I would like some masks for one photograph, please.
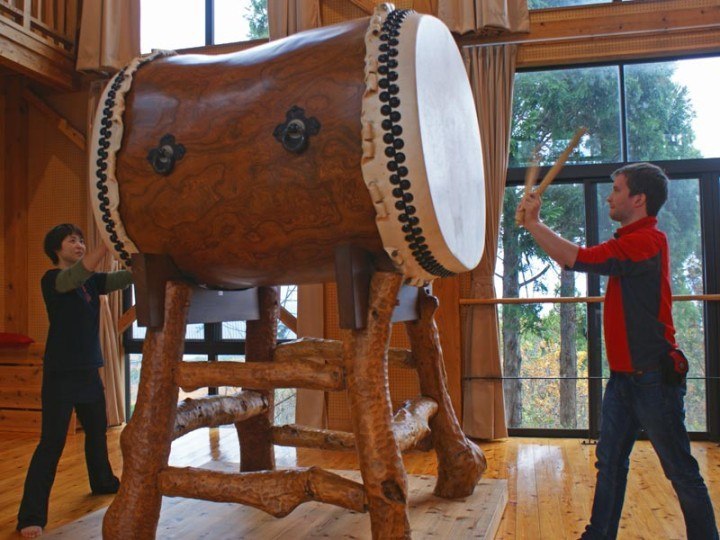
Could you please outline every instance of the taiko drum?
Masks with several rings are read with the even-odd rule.
[[[388,259],[409,284],[421,285],[433,279],[472,269],[482,256],[485,228],[484,180],[477,116],[462,58],[448,29],[434,17],[384,8],[371,17],[301,33],[248,50],[224,55],[177,55],[161,51],[135,60],[107,84],[94,120],[90,166],[91,191],[96,219],[108,245],[128,265],[134,252],[169,255],[182,272],[199,284],[220,288],[333,281],[336,248],[349,244],[365,250],[377,259]]]

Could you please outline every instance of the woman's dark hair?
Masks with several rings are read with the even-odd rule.
[[[56,226],[47,233],[44,240],[44,252],[56,266],[59,261],[57,254],[57,252],[61,249],[63,240],[70,235],[76,235],[84,240],[83,231],[73,224],[65,223]]]
[[[642,162],[624,166],[613,172],[611,176],[613,179],[620,174],[625,174],[630,195],[646,194],[646,208],[648,216],[656,216],[668,197],[668,185],[669,181],[663,170],[659,167],[650,163]]]

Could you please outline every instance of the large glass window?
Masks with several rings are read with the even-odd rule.
[[[209,3],[204,0],[141,0],[141,52],[147,53],[154,49],[167,49],[172,50],[264,38],[268,36],[267,0],[213,0]]]
[[[716,90],[720,84],[720,57],[629,65],[624,68],[625,77],[628,142],[628,161],[671,159],[711,158],[720,156],[720,145],[717,141],[717,127],[720,122],[720,109],[717,105]]]
[[[673,313],[677,341],[690,360],[686,405],[688,429],[692,432],[718,434],[717,417],[708,413],[719,398],[712,378],[717,370],[718,311],[717,306],[699,295],[718,294],[716,281],[706,273],[718,265],[718,247],[702,240],[708,232],[720,229],[718,186],[720,174],[719,146],[710,127],[720,122],[720,109],[708,98],[716,72],[720,72],[720,57],[521,72],[515,78],[510,164],[501,222],[495,285],[498,293],[506,412],[510,429],[523,433],[561,429],[597,436],[603,387],[609,374],[602,335],[602,304],[597,302],[605,291],[606,279],[591,275],[569,273],[562,270],[541,251],[525,230],[515,225],[514,213],[522,194],[526,168],[535,155],[546,172],[579,126],[590,128],[558,178],[543,196],[542,220],[566,238],[584,246],[608,240],[619,225],[609,219],[606,200],[611,187],[610,173],[625,163],[646,160],[660,164],[671,177],[668,200],[658,216],[659,227],[666,232],[671,248],[671,278],[674,296]],[[577,301],[553,299],[575,297]]]
[[[588,5],[596,4],[609,3],[616,0],[528,0],[528,9],[535,9],[558,8],[564,7]]]
[[[584,126],[588,131],[577,151],[569,158],[568,163],[603,163],[619,161],[621,155],[620,96],[619,71],[617,66],[604,66],[518,73],[515,78],[510,163],[511,167],[528,165],[536,152],[541,164],[551,164],[556,160],[579,127]]]
[[[511,427],[576,429],[588,427],[587,392],[587,345],[584,304],[570,303],[530,303],[524,304],[503,305],[501,311],[502,359],[508,423]],[[523,188],[513,186],[506,188],[498,260],[496,266],[496,288],[504,298],[569,298],[586,295],[587,284],[585,275],[561,270],[535,243],[525,229],[516,225],[514,215]],[[582,184],[561,184],[550,186],[544,197],[543,216],[547,224],[574,242],[585,242],[584,190]]]

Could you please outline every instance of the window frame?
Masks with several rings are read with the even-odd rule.
[[[700,193],[700,216],[703,239],[702,250],[704,270],[703,281],[705,294],[720,294],[720,189],[720,158],[686,160],[659,160],[653,162],[665,170],[670,179],[698,178]],[[587,303],[589,400],[588,407],[588,429],[518,428],[508,428],[509,436],[544,437],[585,437],[596,440],[599,435],[599,425],[602,394],[602,328],[599,303]],[[720,436],[720,398],[720,302],[703,301],[703,310],[705,326],[706,376],[706,432],[690,432],[692,440],[718,440]],[[597,184],[610,182],[610,174],[628,162],[584,165],[567,165],[558,175],[553,183],[562,184],[580,184],[584,186],[587,245],[593,245],[604,239],[598,239]],[[526,168],[516,167],[508,170],[505,187],[523,185]],[[593,274],[588,274],[587,296],[600,296],[600,277]],[[540,168],[541,178],[551,166]]]
[[[566,165],[555,178],[554,184],[572,183],[584,185],[587,245],[594,245],[605,239],[598,239],[597,184],[610,181],[610,173],[627,164],[628,142],[627,116],[625,90],[625,65],[661,63],[702,58],[720,58],[717,52],[617,61],[566,63],[516,69],[516,73],[535,72],[591,67],[614,66],[618,67],[620,106],[620,162]],[[705,294],[720,294],[720,157],[709,158],[652,161],[665,170],[669,178],[698,178],[700,193],[700,219],[703,238],[702,251],[704,273],[703,282]],[[596,440],[599,434],[602,393],[602,339],[601,304],[587,303],[589,401],[588,406],[588,429],[518,428],[508,428],[509,436],[542,437],[585,437]],[[706,391],[706,432],[689,432],[691,440],[720,440],[720,301],[703,301],[703,312],[705,325]],[[508,167],[505,187],[523,185],[527,167]],[[600,296],[600,276],[588,274],[587,296]],[[552,166],[546,165],[539,168],[538,177],[542,178]],[[551,9],[573,9],[579,6]]]

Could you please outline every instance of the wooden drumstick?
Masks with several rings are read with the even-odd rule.
[[[546,174],[542,181],[534,191],[540,197],[560,171],[571,154],[578,145],[581,138],[588,130],[584,127],[580,127],[576,132],[571,140],[556,162]]]
[[[539,166],[539,145],[533,152],[533,157],[529,167],[527,169],[525,179],[524,194],[529,193],[537,181]],[[515,219],[516,225],[521,225],[524,220],[524,210],[517,209]]]

